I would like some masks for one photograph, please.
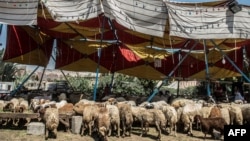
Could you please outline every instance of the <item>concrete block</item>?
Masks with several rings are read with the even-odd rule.
[[[45,133],[45,127],[44,123],[40,122],[32,122],[28,124],[27,127],[27,134],[34,135],[44,135]]]
[[[72,122],[71,127],[72,125],[71,129],[72,127],[72,133],[77,134],[79,134],[81,129],[82,121],[82,116],[72,116],[72,121],[71,119]]]

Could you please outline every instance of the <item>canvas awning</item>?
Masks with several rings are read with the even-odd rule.
[[[56,52],[55,60],[56,62],[55,69],[69,70],[74,71],[86,71],[95,72],[98,62],[98,57],[97,50],[101,47],[100,73],[116,72],[148,79],[161,80],[170,74],[173,69],[180,61],[180,56],[184,57],[197,41],[198,43],[193,49],[177,70],[173,73],[172,77],[178,77],[198,79],[206,79],[205,67],[204,46],[208,49],[209,76],[213,79],[236,76],[241,75],[233,65],[227,62],[223,65],[222,60],[224,57],[214,46],[210,40],[214,41],[222,51],[228,55],[238,68],[243,68],[243,47],[249,50],[249,39],[248,32],[250,33],[247,23],[249,19],[246,13],[250,8],[243,5],[243,10],[236,14],[228,13],[227,0],[202,3],[171,3],[164,0],[154,1],[155,0],[132,1],[106,0],[101,1],[75,0],[70,1],[62,0],[56,4],[54,0],[46,1],[42,1],[38,8],[36,25],[8,25],[8,35],[6,49],[3,60],[4,61],[33,65],[46,66],[52,53],[55,39],[57,44],[55,48]],[[220,31],[215,30],[209,26],[202,26],[207,24],[212,21],[206,20],[210,15],[213,19],[211,25],[227,25],[224,29],[244,29],[244,37],[240,30],[227,30],[228,36],[220,35]],[[193,24],[196,24],[200,22],[196,32],[187,32]],[[175,32],[176,23],[181,23],[177,27],[185,29],[185,33]],[[232,28],[228,24],[229,20],[231,25],[236,25]],[[239,20],[235,20],[242,16],[246,17]],[[198,31],[203,33],[203,35],[198,34]],[[76,9],[75,5],[81,5]],[[174,11],[172,7],[178,7]],[[183,22],[177,22],[177,18]],[[190,11],[191,8],[197,11]],[[201,20],[194,20],[198,17]],[[186,14],[191,15],[188,18]],[[185,21],[185,17],[189,19]],[[188,22],[190,27],[187,27]]]

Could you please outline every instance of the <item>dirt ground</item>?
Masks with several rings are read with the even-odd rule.
[[[27,132],[26,127],[18,128],[9,128],[4,127],[0,128],[0,141],[44,141],[46,136],[42,135],[28,135]],[[157,133],[155,129],[156,128],[150,128],[148,135],[146,135],[142,137],[140,137],[140,132],[139,128],[135,127],[132,129],[132,133],[131,137],[126,136],[128,137],[122,138],[123,137],[118,138],[113,136],[109,137],[108,136],[108,141],[155,141],[156,139]],[[192,137],[182,133],[177,132],[177,138],[172,135],[168,135],[164,133],[163,133],[161,141],[199,141],[203,140],[204,133],[200,132],[201,131],[194,130],[193,133],[194,136]],[[69,133],[59,130],[56,139],[50,138],[49,137],[48,141],[97,141],[99,140],[94,137],[87,136],[82,136],[78,134],[74,134],[70,132]],[[206,141],[217,141],[213,139],[212,140],[210,135],[207,135]],[[220,138],[223,139],[223,138],[224,137]]]

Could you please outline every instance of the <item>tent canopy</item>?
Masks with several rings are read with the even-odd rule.
[[[243,69],[243,47],[248,53],[250,42],[249,37],[250,29],[249,7],[242,5],[242,11],[234,14],[229,10],[228,5],[231,1],[225,0],[200,3],[176,3],[163,0],[156,1],[154,0],[127,1],[113,0],[70,0],[72,1],[64,0],[41,0],[41,4],[36,0],[26,0],[27,4],[33,3],[33,7],[37,7],[37,12],[27,10],[26,6],[22,11],[21,5],[18,0],[7,0],[14,5],[7,5],[6,1],[0,3],[0,11],[5,10],[5,19],[0,18],[0,22],[8,25],[6,50],[2,61],[47,67],[51,55],[55,52],[55,69],[75,71],[84,71],[95,72],[99,61],[100,65],[100,73],[116,72],[147,79],[160,80],[168,76],[178,64],[185,55],[188,55],[171,77],[178,77],[196,79],[206,79],[206,61],[209,67],[209,77],[213,79],[237,76],[241,75],[234,66],[227,61],[224,61],[226,55],[233,61],[238,68]],[[19,16],[12,19],[7,15],[11,15],[15,14],[22,13],[31,16]],[[100,56],[98,56],[98,50],[102,50]],[[214,42],[219,48],[215,48]],[[207,52],[207,60],[204,59]],[[219,52],[223,51],[225,56]],[[18,10],[11,10],[14,8]],[[20,4],[19,8],[16,7]]]

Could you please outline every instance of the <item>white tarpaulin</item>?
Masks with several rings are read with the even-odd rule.
[[[111,19],[114,20],[125,27],[134,31],[140,32],[142,33],[160,37],[163,37],[167,20],[167,16],[165,3],[161,1],[151,0],[119,0],[103,0],[103,4],[104,10],[105,15]]]
[[[100,0],[59,0],[61,1],[55,0],[42,0],[43,3],[46,7],[54,20],[58,22],[65,22],[76,21],[85,20],[97,17],[99,14],[103,13],[102,9],[103,10]]]
[[[168,9],[170,26],[170,35],[175,36],[194,39],[217,39],[234,38],[250,39],[250,8],[243,6],[240,12],[234,14],[229,10],[228,6],[220,7],[205,7],[198,3],[196,6],[191,6],[185,5],[166,2],[166,5]]]
[[[199,82],[197,81],[179,81],[179,85],[178,86],[178,81],[176,81],[172,82],[169,86],[168,84],[167,88],[178,89],[179,86],[179,89],[185,89],[189,87],[192,87],[200,85],[199,84]]]
[[[37,23],[37,14],[38,4],[38,0],[2,0],[4,1],[0,1],[0,23],[12,25],[36,25]]]

